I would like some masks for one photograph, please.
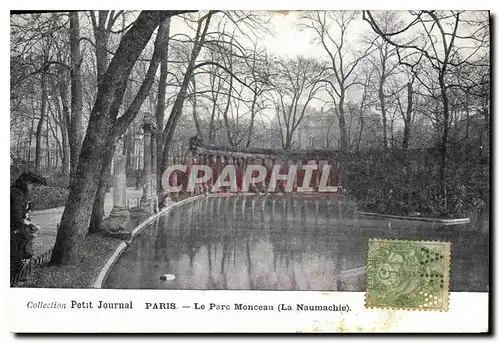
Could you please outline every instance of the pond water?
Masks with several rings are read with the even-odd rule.
[[[365,291],[364,270],[368,238],[385,237],[399,239],[452,241],[451,291],[488,291],[489,277],[489,220],[487,216],[474,213],[469,224],[447,226],[431,223],[383,219],[362,218],[355,214],[353,204],[345,196],[333,196],[321,198],[266,195],[204,198],[184,204],[167,213],[142,231],[112,269],[105,284],[104,288],[133,289],[223,289],[246,290],[302,290]],[[160,275],[173,274],[176,280],[160,281]]]

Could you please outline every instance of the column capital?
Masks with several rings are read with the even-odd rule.
[[[143,125],[143,130],[145,134],[149,133],[150,134],[157,134],[155,133],[159,130],[158,129],[156,122],[153,117],[151,113],[147,112],[144,114]]]

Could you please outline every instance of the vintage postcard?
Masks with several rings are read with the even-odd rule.
[[[371,332],[447,333],[452,332],[485,333],[489,331],[491,122],[490,85],[490,12],[473,10],[295,11],[189,10],[160,10],[12,11],[10,15],[10,259],[9,328],[13,333],[44,332],[303,332],[348,333]]]

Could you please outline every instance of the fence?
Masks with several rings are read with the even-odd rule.
[[[30,259],[26,262],[18,273],[11,277],[10,285],[13,287],[19,286],[21,283],[29,278],[35,270],[43,264],[48,263],[50,260],[52,253],[52,249],[40,255],[35,256]]]

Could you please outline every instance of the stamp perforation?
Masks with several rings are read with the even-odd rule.
[[[416,240],[402,239],[380,238],[369,238],[366,251],[366,262],[367,260],[365,283],[366,290],[364,300],[365,308],[372,309],[400,310],[411,311],[439,311],[444,312],[449,310],[449,287],[451,264],[451,242],[447,241],[429,240]],[[441,296],[440,302],[440,306],[433,307],[425,306],[429,302],[415,306],[392,306],[387,304],[385,300],[379,304],[373,303],[373,299],[369,298],[369,293],[373,290],[370,288],[376,284],[376,280],[380,279],[380,271],[386,272],[386,267],[374,266],[372,264],[370,254],[372,245],[377,243],[382,244],[387,243],[384,251],[387,256],[387,250],[391,247],[391,243],[402,243],[411,245],[415,245],[414,249],[421,248],[420,254],[426,253],[429,257],[429,250],[423,246],[441,246],[443,251],[438,259],[436,251],[436,257],[428,258],[425,263],[430,263],[441,260],[442,273],[440,275],[442,292],[437,293]],[[391,262],[385,261],[390,266],[399,266],[399,264]],[[393,273],[399,276],[405,273],[399,274],[395,271],[390,271],[388,275],[391,276]],[[426,296],[425,302],[427,300],[427,292],[423,295],[420,291],[420,297]],[[434,280],[427,283],[423,282],[424,286],[429,286]],[[438,273],[434,274],[430,273],[431,276],[438,277]],[[438,301],[437,295],[432,295],[436,301]],[[426,265],[421,260],[420,265]],[[405,296],[408,294],[400,294]],[[378,271],[375,273],[375,268]],[[379,275],[376,278],[375,274]],[[428,298],[431,298],[431,293]],[[398,257],[402,257],[395,254]],[[426,274],[426,277],[430,276]]]

